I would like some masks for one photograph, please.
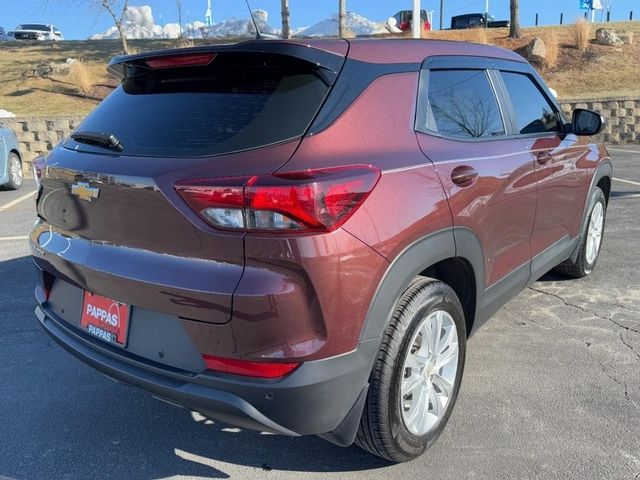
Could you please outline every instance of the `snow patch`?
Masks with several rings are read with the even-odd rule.
[[[0,109],[0,118],[12,118],[17,116],[13,113],[4,109]]]
[[[123,18],[123,27],[124,33],[127,39],[146,39],[153,38],[158,39],[163,38],[172,39],[176,39],[180,37],[180,27],[178,23],[168,23],[163,26],[155,24],[151,7],[147,5],[142,6],[129,6],[125,12]],[[201,38],[202,36],[200,29],[205,25],[201,22],[195,22],[187,24],[183,30],[183,36],[191,38]],[[120,38],[119,33],[116,27],[112,26],[104,32],[92,35],[90,40],[111,39],[116,39]]]
[[[233,17],[229,19],[218,23],[211,24],[211,26],[202,28],[202,33],[205,38],[246,37],[254,37],[256,33],[255,28],[251,19],[237,18]],[[253,15],[261,33],[269,35],[279,35],[280,31],[274,28],[268,24],[268,13],[264,10],[258,9],[253,11]]]
[[[356,36],[363,36],[384,33],[388,33],[384,22],[374,22],[354,12],[348,11],[346,17],[347,28]],[[296,36],[314,37],[325,36],[338,36],[338,15],[336,14],[328,18],[323,20],[307,28],[299,30],[295,32]]]

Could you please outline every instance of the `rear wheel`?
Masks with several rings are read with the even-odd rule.
[[[590,274],[595,266],[598,259],[602,243],[604,231],[606,214],[606,197],[600,188],[596,187],[592,193],[590,199],[589,219],[585,226],[581,236],[581,241],[575,263],[570,260],[568,260],[556,267],[557,272],[569,277],[576,278],[580,278]]]
[[[16,154],[12,152],[9,156],[8,161],[8,166],[9,180],[6,186],[8,189],[15,190],[19,189],[22,185],[23,181],[23,176],[22,163],[20,159]]]
[[[462,308],[454,291],[442,282],[425,278],[413,283],[403,296],[387,330],[370,379],[370,388],[356,440],[358,446],[376,455],[395,462],[408,461],[419,456],[434,443],[446,425],[458,395],[465,360],[466,328]]]

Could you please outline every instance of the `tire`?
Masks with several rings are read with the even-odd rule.
[[[597,262],[601,249],[604,233],[607,203],[605,195],[599,187],[596,187],[589,198],[589,218],[584,227],[580,237],[580,243],[575,263],[569,259],[556,267],[555,271],[565,276],[573,278],[581,278],[591,273]],[[594,222],[600,224],[599,231],[599,236],[595,245],[593,244]],[[595,248],[595,252],[591,249]]]
[[[22,163],[20,159],[16,154],[12,152],[9,156],[7,161],[8,165],[8,169],[9,179],[8,183],[5,185],[7,189],[12,190],[17,190],[22,186],[23,182],[23,176]]]
[[[360,447],[373,454],[394,462],[404,462],[418,457],[434,443],[444,429],[456,401],[462,377],[466,348],[466,326],[462,307],[455,293],[447,284],[431,279],[423,278],[411,284],[402,296],[384,336],[370,379],[370,387],[355,442]],[[426,367],[427,374],[421,373],[419,368],[405,368],[409,353],[416,359],[422,350],[421,346],[413,353],[416,343],[428,336],[422,328],[429,319],[437,319],[438,315],[442,317],[438,346],[447,343],[446,339],[452,340],[451,346],[444,350],[441,359],[447,354],[454,354],[453,344],[457,346],[457,359],[452,359],[443,367]],[[430,394],[421,397],[420,393],[425,387],[419,387],[410,396],[402,397],[403,386],[415,382],[410,379],[418,378],[427,386],[431,380],[424,380],[425,376],[433,378],[440,375],[444,377],[448,375],[450,380],[449,396],[446,401],[431,400],[431,394],[437,395],[439,387],[431,386]],[[436,411],[436,402],[442,406],[440,416],[430,415],[430,411]],[[418,408],[420,398],[428,398],[423,405],[427,412]],[[424,415],[421,420],[411,422],[410,418],[416,415],[420,418],[420,411]],[[433,355],[429,346],[429,357]],[[438,373],[430,377],[432,371]],[[445,324],[449,329],[443,331]]]

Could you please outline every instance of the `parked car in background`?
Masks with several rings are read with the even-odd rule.
[[[570,278],[589,275],[598,261],[612,177],[611,161],[605,148],[588,137],[600,131],[604,121],[598,113],[578,108],[569,121],[535,69],[517,53],[491,46],[436,40],[326,40],[258,41],[114,57],[107,69],[122,82],[69,136],[49,153],[38,175],[37,219],[29,238],[38,276],[36,316],[47,333],[69,352],[111,378],[146,390],[156,397],[238,426],[294,436],[315,434],[344,447],[354,443],[376,455],[398,462],[415,459],[437,440],[452,413],[463,375],[467,338],[512,297],[553,268]],[[497,396],[510,385],[496,377],[490,391]],[[474,422],[473,410],[462,415]]]
[[[6,188],[15,190],[21,187],[23,182],[23,175],[21,155],[19,150],[19,146],[15,134],[10,128],[0,125],[0,186]]]
[[[56,27],[50,24],[20,24],[12,31],[8,32],[8,36],[16,40],[21,40],[52,41],[63,40],[63,35]]]
[[[400,11],[391,17],[396,20],[395,26],[402,31],[408,31],[412,29],[412,24],[413,10],[404,10]],[[424,31],[431,31],[432,25],[429,13],[425,10],[421,10],[421,19]]]
[[[510,21],[506,20],[501,20],[497,21],[493,16],[483,13],[475,13],[473,14],[465,14],[452,17],[451,22],[451,29],[458,29],[479,28],[487,26],[489,28],[495,28],[510,27]]]

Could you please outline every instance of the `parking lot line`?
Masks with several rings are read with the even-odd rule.
[[[613,180],[619,182],[631,184],[636,186],[640,186],[640,182],[631,181],[631,180],[622,179],[614,177]]]
[[[4,205],[0,206],[0,212],[8,209],[25,200],[26,200],[36,194],[36,190],[26,194]]]
[[[640,154],[640,151],[628,149],[624,149],[609,147],[607,147],[607,150],[610,151],[627,153],[631,153]]]
[[[7,237],[0,237],[0,241],[14,241],[23,240],[27,240],[30,238],[27,236],[11,236]]]

